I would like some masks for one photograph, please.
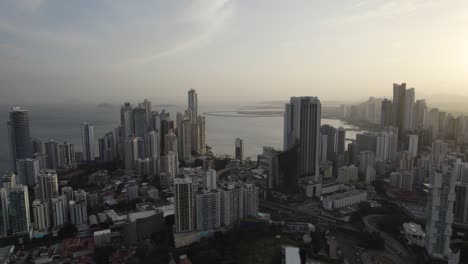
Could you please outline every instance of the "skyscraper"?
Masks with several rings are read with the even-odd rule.
[[[432,258],[440,260],[449,261],[448,263],[458,263],[458,261],[452,261],[457,258],[451,250],[450,247],[450,239],[452,234],[453,212],[453,206],[455,199],[455,184],[456,176],[453,170],[453,162],[450,160],[446,160],[441,166],[437,166],[435,170],[430,175],[430,186],[426,207],[426,226],[425,230],[426,236],[426,250]]]
[[[173,130],[170,130],[168,134],[165,135],[165,139],[166,153],[163,154],[167,155],[168,152],[178,153],[178,139],[176,135],[174,134]]]
[[[404,129],[405,131],[412,130],[414,127],[414,113],[415,93],[415,88],[411,88],[406,90],[405,95],[404,117]]]
[[[86,123],[82,123],[82,142],[83,160],[86,161],[94,161],[95,157],[94,148],[94,126],[91,124],[84,122]]]
[[[18,179],[18,183],[21,184],[27,185],[32,188],[33,188],[36,183],[36,180],[40,170],[39,161],[35,159],[18,159],[17,162]]]
[[[144,137],[148,130],[146,109],[143,107],[135,107],[133,110],[133,116],[135,135],[138,137]]]
[[[64,166],[71,167],[76,165],[75,151],[75,147],[74,144],[70,144],[69,142],[65,141],[62,146],[62,152],[61,159]]]
[[[152,125],[152,106],[151,102],[145,99],[143,103],[141,103],[141,105],[144,109],[145,107],[146,114],[146,118],[147,130],[149,131],[154,130],[154,127]]]
[[[235,158],[241,162],[241,164],[242,164],[244,157],[244,151],[243,144],[243,140],[239,138],[236,138],[235,143]]]
[[[299,144],[299,176],[314,176],[316,181],[319,181],[319,153],[320,149],[319,144],[320,137],[321,107],[320,100],[316,97],[292,97],[289,103],[285,105],[284,128],[284,151],[292,148],[295,144]]]
[[[158,132],[154,131],[149,131],[151,132],[146,133],[144,137],[145,145],[145,157],[152,159],[152,158],[161,156],[160,155],[160,143],[159,136]]]
[[[198,137],[199,135],[198,143],[199,147],[198,151],[199,153],[204,154],[206,150],[206,142],[205,129],[205,125],[206,121],[204,116],[199,115],[198,118],[198,130],[199,132]]]
[[[43,201],[48,202],[50,199],[58,196],[58,184],[57,173],[53,170],[44,170],[39,173],[37,180],[38,184],[38,185],[37,189],[39,193],[36,193],[36,199],[39,199]]]
[[[403,135],[404,128],[405,104],[406,83],[402,83],[401,85],[394,83],[393,86],[393,125],[398,128],[399,136]]]
[[[114,133],[112,132],[108,132],[110,133],[105,134],[103,138],[100,138],[98,142],[99,146],[99,152],[100,158],[102,161],[106,161],[106,162],[114,160],[116,157],[116,153]]]
[[[43,143],[41,139],[39,138],[34,138],[32,141],[32,153],[39,153],[44,154]]]
[[[122,106],[120,111],[121,117],[122,139],[122,141],[124,141],[134,134],[133,110],[131,104],[127,102],[125,102],[124,106]]]
[[[416,157],[418,152],[418,135],[416,134],[409,134],[408,137],[408,152],[414,157]]]
[[[12,187],[8,193],[8,198],[9,204],[8,208],[9,216],[9,225],[13,236],[20,235],[30,235],[31,229],[31,224],[29,203],[28,192],[28,188],[23,185],[17,185]]]
[[[46,161],[46,165],[47,169],[51,169],[55,170],[59,168],[61,163],[60,159],[59,150],[59,145],[55,140],[51,139],[50,140],[50,141],[45,143]]]
[[[380,117],[381,123],[381,128],[391,126],[394,124],[392,117],[393,119],[393,104],[391,100],[385,99],[382,101],[381,110],[381,119]]]
[[[192,178],[175,178],[174,181],[174,193],[175,225],[175,232],[188,232],[193,231],[195,226],[194,215],[194,200]]]
[[[6,189],[2,188],[0,188],[0,238],[5,238],[8,234],[9,225],[8,200],[8,193]]]
[[[196,223],[198,231],[219,229],[221,225],[221,198],[219,190],[206,190],[200,192],[196,194]]]
[[[47,231],[50,227],[49,203],[38,200],[34,200],[32,204],[34,229],[41,231]]]
[[[83,224],[87,222],[88,217],[87,214],[86,202],[83,200],[76,201],[73,200],[69,201],[69,206],[70,222],[75,225]]]
[[[331,162],[335,161],[336,153],[336,135],[337,133],[335,128],[329,125],[322,125],[320,129],[320,132],[322,136],[326,136],[326,160]]]
[[[427,120],[428,128],[429,128],[431,132],[432,140],[439,139],[439,110],[435,108],[434,108],[429,111]]]
[[[344,154],[345,150],[346,138],[346,131],[343,127],[339,127],[336,131],[337,131],[336,142],[336,148],[337,154]]]
[[[414,114],[415,128],[425,128],[427,124],[427,116],[428,112],[427,105],[425,100],[421,99],[422,100],[416,100],[414,108]]]
[[[67,198],[64,195],[51,199],[51,208],[52,214],[51,212],[52,217],[52,221],[53,227],[59,227],[64,225],[68,220],[67,204],[68,204]]]
[[[191,114],[190,119],[193,123],[197,123],[198,111],[198,99],[196,91],[193,89],[192,89],[188,91],[188,109],[189,109]]]
[[[12,110],[9,114],[9,120],[7,124],[8,128],[9,138],[11,165],[16,173],[16,160],[21,159],[32,158],[32,143],[30,135],[30,129],[29,124],[28,111],[22,109],[18,106],[13,106]]]
[[[184,119],[181,125],[180,134],[179,132],[178,139],[179,139],[178,144],[179,150],[178,154],[180,160],[187,160],[191,158],[191,138],[192,140],[191,134],[192,136],[191,129],[192,127],[189,120],[188,119]]]

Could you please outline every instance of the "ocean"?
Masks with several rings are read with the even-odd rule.
[[[29,111],[31,136],[40,138],[45,142],[52,138],[59,142],[67,141],[76,145],[76,150],[81,150],[81,123],[86,122],[94,124],[96,145],[96,155],[97,153],[97,139],[118,126],[120,121],[120,112],[119,107],[98,107],[97,105],[75,106],[52,105],[32,106],[25,105],[21,107]],[[282,150],[283,140],[283,116],[273,115],[249,117],[234,115],[232,116],[222,116],[206,115],[206,143],[211,147],[213,152],[218,155],[234,155],[234,143],[236,138],[244,139],[244,148],[245,156],[255,159],[258,154],[262,153],[263,146],[270,146]],[[10,106],[0,105],[0,174],[10,168],[7,122]],[[245,110],[247,106],[218,106],[200,105],[199,113],[218,111],[231,111],[235,114],[237,110]],[[153,107],[153,110],[161,111],[165,109],[171,113],[171,118],[175,120],[175,113],[185,108],[181,106],[166,105]],[[334,119],[322,119],[322,124],[328,124],[334,127],[357,128],[340,120]],[[347,131],[346,138],[354,140],[358,131]],[[262,105],[258,111],[267,111]],[[252,106],[247,107],[252,111]]]

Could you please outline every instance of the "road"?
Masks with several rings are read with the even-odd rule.
[[[389,251],[389,252],[393,252],[398,256],[400,257],[400,261],[402,261],[398,263],[411,263],[410,258],[411,260],[411,256],[404,246],[402,245],[392,237],[386,233],[381,231],[376,227],[372,224],[376,218],[382,217],[384,215],[370,215],[365,217],[364,216],[363,221],[367,229],[371,232],[375,232],[379,233],[382,238],[384,239],[385,243],[385,249]]]
[[[349,231],[359,232],[362,230],[359,230],[353,226],[345,222],[335,218],[328,216],[322,215],[319,211],[311,212],[295,208],[285,205],[271,202],[263,200],[259,200],[259,206],[261,207],[279,211],[296,213],[297,214],[306,216],[311,218],[313,224],[321,226],[325,226],[338,228],[345,229]]]

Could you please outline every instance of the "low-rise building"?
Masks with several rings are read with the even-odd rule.
[[[424,247],[425,245],[425,234],[420,225],[411,222],[409,223],[404,223],[402,232],[406,239],[408,244],[411,245],[415,245],[420,247]]]
[[[329,210],[338,209],[358,204],[363,201],[367,201],[367,194],[365,191],[357,190],[351,190],[353,191],[349,191],[341,193],[330,195],[323,198],[322,202],[324,209]]]

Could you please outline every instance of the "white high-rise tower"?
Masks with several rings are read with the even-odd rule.
[[[455,188],[456,174],[454,171],[454,162],[450,160],[446,160],[443,164],[437,167],[430,175],[430,188],[426,206],[426,227],[425,231],[426,235],[426,248],[430,256],[435,259],[447,261],[450,263],[458,263],[459,254],[458,256],[453,253],[450,248],[450,239],[452,234],[453,212],[453,207],[455,199]]]

